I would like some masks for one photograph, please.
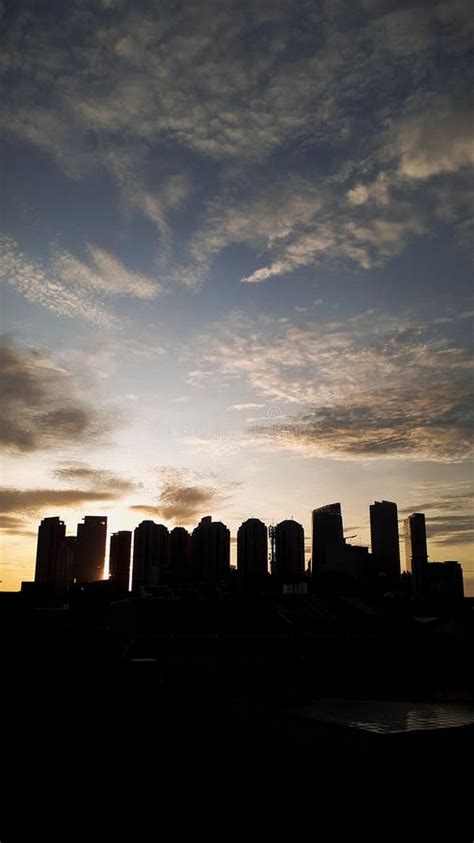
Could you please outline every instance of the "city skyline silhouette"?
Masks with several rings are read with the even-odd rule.
[[[363,591],[370,585],[382,593],[402,594],[403,579],[407,580],[403,591],[417,599],[436,595],[457,598],[464,597],[463,569],[458,561],[429,561],[425,513],[412,513],[402,520],[403,535],[400,535],[397,503],[381,500],[370,505],[371,547],[348,543],[358,535],[345,536],[341,503],[333,503],[312,510],[311,558],[305,559],[306,542],[303,526],[293,519],[286,519],[275,525],[267,525],[258,518],[250,518],[242,522],[234,539],[225,524],[205,515],[191,531],[177,524],[172,530],[152,520],[144,520],[131,531],[119,531],[110,533],[107,555],[107,516],[86,516],[78,526],[76,536],[66,535],[64,522],[57,516],[44,519],[39,526],[34,580],[37,585],[48,585],[65,592],[75,585],[108,581],[114,591],[138,593],[140,589],[194,581],[220,582],[228,579],[233,569],[244,579],[259,579],[270,576],[282,583],[324,582],[329,577],[340,577],[342,591],[348,582]],[[236,544],[236,565],[231,564],[231,543]],[[400,558],[400,542],[405,548],[404,564]]]

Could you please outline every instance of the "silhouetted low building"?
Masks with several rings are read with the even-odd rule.
[[[346,544],[336,544],[329,546],[326,550],[326,557],[324,565],[322,569],[323,574],[340,575],[362,585],[367,584],[373,575],[374,571],[374,565],[368,547]]]
[[[459,599],[464,597],[463,569],[459,562],[455,561],[448,561],[444,562],[429,562],[426,569],[425,586],[425,593],[427,597],[442,597],[450,599]]]

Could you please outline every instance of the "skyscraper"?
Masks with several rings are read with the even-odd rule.
[[[230,530],[221,522],[212,522],[211,516],[203,517],[198,525],[192,532],[192,566],[193,578],[211,581],[215,581],[223,578],[230,572]]]
[[[312,570],[313,574],[317,574],[320,565],[324,565],[327,555],[327,549],[333,545],[343,545],[344,541],[342,516],[340,503],[332,503],[314,510],[312,514]]]
[[[169,570],[171,575],[186,579],[191,576],[191,536],[187,530],[183,527],[175,527],[170,533],[169,558]]]
[[[40,583],[48,583],[56,585],[61,577],[61,566],[62,560],[63,544],[65,537],[66,524],[57,517],[50,517],[42,520],[38,530],[36,562],[35,573],[35,582]]]
[[[304,549],[304,530],[301,524],[293,520],[285,520],[276,525],[274,532],[275,536],[275,575],[279,577],[291,579],[300,577],[304,575],[305,568]]]
[[[169,556],[169,533],[166,526],[157,524],[149,519],[140,523],[134,532],[132,587],[134,590],[143,586],[154,586],[159,585],[160,569],[167,565]]]
[[[59,589],[67,591],[72,583],[74,574],[74,563],[76,552],[77,540],[77,536],[66,536],[64,539],[62,544],[60,569],[58,579],[58,585]]]
[[[111,535],[110,542],[109,571],[109,578],[114,588],[119,591],[128,592],[129,588],[130,567],[131,557],[131,541],[132,535],[131,531],[120,531]]]
[[[423,597],[425,573],[428,562],[426,530],[425,517],[424,513],[413,513],[406,518],[404,522],[405,547],[406,561],[406,568],[412,575],[413,592],[415,596],[419,598]]]
[[[78,525],[74,564],[74,579],[78,582],[85,583],[103,580],[106,544],[107,524],[107,516],[85,516],[82,523]]]
[[[396,585],[400,579],[400,553],[399,546],[398,513],[396,503],[382,500],[374,502],[370,507],[371,549],[377,573],[386,577],[388,585]]]
[[[242,523],[237,532],[237,568],[239,573],[247,577],[252,576],[262,576],[268,573],[268,534],[266,525],[258,519],[251,518]]]

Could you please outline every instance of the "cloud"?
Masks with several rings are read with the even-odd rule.
[[[472,25],[466,3],[402,4],[362,2],[311,5],[302,0],[272,4],[243,3],[238,8],[210,0],[198,4],[165,4],[165,14],[152,15],[146,2],[97,6],[73,0],[47,19],[20,10],[8,19],[0,68],[4,69],[0,123],[8,135],[33,144],[53,157],[67,174],[76,178],[99,167],[115,180],[125,210],[151,219],[160,234],[157,263],[161,276],[195,287],[202,282],[214,257],[231,243],[243,243],[262,253],[262,263],[249,270],[242,280],[256,284],[323,260],[350,261],[367,270],[397,255],[413,238],[429,230],[416,198],[410,211],[393,201],[391,190],[408,191],[434,176],[454,174],[471,160],[466,63]],[[27,261],[21,287],[25,295],[60,314],[76,314],[102,325],[114,320],[102,298],[119,293],[149,300],[160,290],[155,281],[131,272],[112,256],[94,248],[86,261],[58,254],[55,277]],[[189,246],[189,259],[173,252],[173,216],[181,211],[192,191],[201,203],[197,228]],[[296,149],[310,162],[304,180],[291,173]],[[286,162],[283,175],[277,156],[284,153]],[[11,86],[12,73],[18,75],[19,85]],[[80,279],[80,295],[70,288]]]
[[[160,293],[160,284],[130,271],[114,256],[99,248],[89,247],[90,265],[64,251],[54,252],[48,271],[39,264],[32,262],[21,252],[17,243],[9,237],[0,236],[0,276],[29,300],[46,308],[57,315],[83,319],[103,327],[110,327],[120,322],[103,301],[112,296],[125,295],[139,299],[149,300],[154,298]]]
[[[474,164],[474,149],[471,112],[462,108],[456,109],[451,102],[438,98],[433,109],[409,117],[401,122],[395,130],[397,151],[400,159],[399,170],[402,177],[417,180],[423,180],[442,174],[455,172],[460,169]]]
[[[70,507],[74,508],[92,503],[107,502],[117,499],[118,495],[112,491],[95,492],[89,489],[30,489],[26,490],[10,487],[1,487],[0,492],[0,506],[5,514],[0,517],[0,530],[9,535],[36,536],[37,532],[31,530],[32,520],[36,518],[38,520],[51,512]]]
[[[104,503],[117,500],[137,489],[137,484],[113,472],[101,470],[77,461],[63,464],[53,472],[56,479],[65,484],[67,488],[44,488],[22,489],[11,487],[0,487],[0,506],[4,514],[0,518],[0,529],[9,534],[36,535],[30,532],[32,519],[43,517],[45,513],[71,507],[75,508],[96,503]]]
[[[64,464],[55,470],[54,474],[56,478],[66,483],[81,484],[88,489],[100,491],[104,489],[115,496],[136,490],[136,483],[111,471],[98,468],[94,468],[85,463],[74,461]]]
[[[89,489],[30,489],[26,490],[3,486],[0,490],[0,501],[3,511],[7,513],[15,513],[35,514],[47,509],[65,507],[76,507],[85,503],[115,500],[118,496],[117,492],[103,490],[96,492]]]
[[[394,390],[369,391],[361,395],[357,403],[335,406],[321,406],[314,410],[296,415],[280,423],[255,427],[253,431],[276,445],[304,447],[315,454],[347,458],[390,457],[409,457],[416,460],[457,461],[474,456],[472,444],[472,418],[468,403],[457,406],[455,396],[445,395],[442,402],[427,399],[419,393],[412,397],[409,408],[405,409],[409,394],[406,390],[398,388]]]
[[[265,405],[261,403],[248,403],[244,403],[231,405],[228,410],[233,410],[238,412],[242,412],[253,409],[259,409],[264,407]]]
[[[159,496],[155,505],[146,503],[131,506],[131,510],[140,511],[175,523],[192,524],[215,507],[222,505],[228,499],[228,493],[236,484],[223,481],[212,474],[201,477],[194,471],[181,469],[163,468],[158,473],[160,484]]]
[[[190,262],[173,270],[173,279],[191,286],[197,286],[203,281],[215,256],[231,244],[243,244],[262,255],[265,263],[240,279],[246,283],[262,283],[273,277],[291,274],[296,270],[323,262],[346,262],[366,269],[383,264],[402,251],[410,241],[428,231],[431,212],[421,203],[406,199],[402,195],[391,196],[392,178],[382,171],[367,185],[360,183],[348,190],[345,176],[340,183],[332,175],[320,176],[317,185],[293,172],[280,179],[273,174],[266,184],[256,181],[249,193],[239,196],[229,196],[209,207],[203,215],[189,247]]]
[[[454,514],[433,516],[429,515],[427,518],[427,535],[438,545],[448,545],[467,544],[471,545],[474,538],[473,515],[472,510],[471,513],[464,515]]]
[[[0,377],[3,408],[0,430],[0,441],[3,447],[14,452],[26,453],[44,449],[59,449],[74,445],[93,447],[101,442],[110,433],[112,426],[112,417],[98,410],[82,398],[75,386],[69,372],[56,364],[41,351],[21,348],[12,344],[7,336],[0,341]]]
[[[470,354],[452,338],[438,336],[431,323],[400,316],[391,317],[371,311],[341,323],[309,324],[299,327],[263,319],[259,325],[243,320],[241,325],[234,319],[233,324],[203,338],[203,361],[215,367],[215,376],[232,377],[253,389],[256,398],[263,396],[279,409],[279,414],[250,426],[248,435],[271,446],[305,449],[319,455],[344,458],[405,457],[445,462],[463,460],[472,455],[472,362]]]
[[[447,481],[441,484],[432,482],[418,483],[409,493],[411,504],[400,510],[400,514],[403,518],[413,512],[422,512],[426,513],[428,543],[441,547],[463,545],[471,545],[474,538],[474,528],[473,497],[474,487],[472,481],[464,481],[460,480],[451,482]],[[436,553],[430,552],[431,558],[436,557]]]
[[[10,535],[36,535],[28,529],[28,522],[24,520],[24,518],[7,514],[5,515],[1,514],[0,517],[0,530],[4,533]]]
[[[215,0],[207,0],[196,9],[193,5],[169,6],[161,16],[150,15],[147,3],[136,2],[132,7],[117,5],[114,14],[76,2],[42,23],[40,44],[34,14],[18,14],[5,34],[3,64],[11,71],[22,60],[22,86],[15,101],[5,85],[5,117],[10,119],[10,128],[63,160],[71,143],[71,158],[100,156],[119,145],[124,135],[145,145],[167,138],[206,157],[259,159],[296,139],[332,135],[333,141],[351,130],[353,120],[343,113],[357,93],[358,101],[370,96],[375,105],[390,94],[394,76],[420,83],[420,65],[426,73],[439,54],[438,31],[443,26],[443,53],[456,56],[468,43],[467,18],[442,4],[386,11],[363,2],[334,10],[323,5],[315,9],[302,2],[280,2],[271,8],[249,3],[229,9]],[[81,137],[89,131],[104,139],[93,153]],[[39,88],[44,93],[41,101],[36,95]]]

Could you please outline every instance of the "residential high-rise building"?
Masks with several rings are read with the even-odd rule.
[[[191,534],[183,527],[176,527],[170,532],[169,553],[169,568],[170,574],[179,578],[186,579],[191,576]]]
[[[193,578],[210,581],[224,579],[230,570],[230,530],[221,522],[213,522],[211,516],[203,517],[198,525],[192,532],[192,572]]]
[[[169,557],[169,533],[167,528],[150,520],[140,522],[134,532],[132,586],[133,590],[142,587],[159,585],[160,569],[167,565]]]
[[[63,546],[66,528],[64,522],[58,517],[50,517],[42,520],[38,530],[36,562],[35,573],[35,582],[40,583],[48,583],[56,585],[61,577],[61,569]]]
[[[109,578],[114,588],[118,591],[125,592],[129,592],[129,587],[131,556],[131,543],[132,535],[131,531],[119,531],[111,535],[110,542],[109,569]]]
[[[370,507],[371,549],[376,572],[385,578],[390,586],[398,585],[400,578],[400,560],[398,518],[397,504],[393,502],[383,500],[374,502]]]
[[[406,557],[406,569],[412,574],[412,582],[414,595],[418,598],[424,597],[424,584],[426,568],[428,563],[427,545],[425,515],[422,513],[413,513],[406,518],[404,522],[405,551]]]
[[[74,565],[77,542],[77,536],[66,536],[63,541],[61,552],[61,561],[58,579],[58,588],[64,591],[68,591],[70,586],[73,581],[74,571]]]
[[[281,578],[288,579],[298,578],[304,576],[305,568],[304,543],[304,530],[301,524],[293,520],[285,520],[276,525],[274,529],[275,549],[275,556],[274,571],[275,575]]]
[[[237,532],[237,568],[239,573],[247,577],[256,576],[265,576],[268,572],[268,533],[266,525],[258,519],[251,518],[242,523]]]
[[[107,527],[107,516],[85,516],[82,523],[78,524],[74,558],[74,578],[76,582],[85,583],[98,581],[103,579],[105,558]]]
[[[312,573],[316,575],[321,565],[323,567],[327,557],[327,549],[333,545],[343,545],[344,541],[342,516],[340,503],[332,503],[316,509],[312,513]]]

